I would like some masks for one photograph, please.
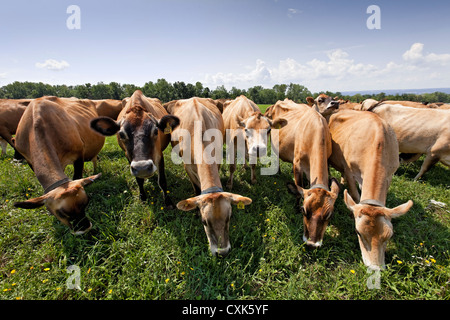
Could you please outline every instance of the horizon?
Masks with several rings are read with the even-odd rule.
[[[3,48],[0,54],[0,86],[15,82],[41,82],[53,85],[117,82],[142,86],[146,82],[163,78],[170,82],[200,83],[212,89],[223,85],[228,90],[234,87],[245,89],[259,85],[268,88],[280,83],[299,83],[313,92],[327,91],[340,92],[396,90],[413,90],[409,88],[450,88],[450,44],[444,40],[450,32],[450,23],[446,17],[450,12],[450,2],[441,0],[425,3],[418,1],[341,1],[245,0],[212,1],[200,0],[145,1],[141,0],[119,1],[60,1],[52,0],[31,2],[19,0],[0,4],[0,26]],[[373,15],[369,9],[372,4],[379,6],[378,29],[369,27]]]

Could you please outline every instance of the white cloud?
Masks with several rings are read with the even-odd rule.
[[[219,73],[206,76],[204,82],[210,86],[224,85],[228,87],[235,86],[243,88],[257,85],[272,86],[277,83],[287,83],[292,82],[304,84],[312,90],[348,91],[370,89],[411,88],[442,86],[450,82],[450,70],[445,70],[445,67],[450,66],[450,54],[439,54],[431,53],[423,54],[424,45],[420,43],[414,43],[403,55],[384,65],[378,65],[358,62],[351,58],[349,54],[342,49],[337,49],[327,52],[325,59],[316,58],[302,63],[290,58],[278,61],[278,65],[269,65],[261,59],[256,59],[256,65],[248,68],[248,72],[238,73]]]
[[[5,79],[7,77],[7,73],[6,72],[4,73],[0,73],[0,79]]]
[[[43,63],[37,63],[34,65],[38,68],[46,69],[54,71],[60,71],[70,67],[69,63],[67,61],[63,60],[59,61],[52,59],[48,59]]]
[[[402,56],[404,61],[414,64],[421,64],[425,63],[432,64],[437,64],[445,66],[450,63],[450,54],[439,54],[431,53],[423,55],[424,44],[420,43],[414,43],[409,50],[406,51]]]

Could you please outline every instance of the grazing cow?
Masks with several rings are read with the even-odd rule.
[[[383,103],[386,104],[398,104],[406,107],[419,108],[427,108],[425,109],[433,108],[433,106],[432,105],[428,105],[420,102],[408,101],[404,101],[398,100],[400,101],[392,100],[384,100]]]
[[[328,164],[327,160],[332,151],[331,136],[326,121],[318,112],[306,105],[297,104],[290,100],[276,102],[273,109],[274,114],[280,114],[277,109],[282,109],[282,116],[288,123],[279,132],[279,150],[273,149],[283,161],[293,163],[295,185],[288,184],[289,191],[304,198],[302,210],[304,223],[304,232],[303,239],[309,247],[321,247],[324,233],[333,213],[334,205],[339,192],[339,185],[334,178],[331,182],[331,191],[329,187]],[[310,183],[310,189],[302,189],[302,176],[304,172]],[[273,118],[274,122],[278,118]],[[272,132],[272,140],[274,137]]]
[[[372,99],[368,99],[363,102],[362,109],[373,112],[386,121],[395,131],[399,145],[399,151],[404,153],[417,155],[408,160],[414,161],[422,154],[427,154],[419,172],[413,180],[417,180],[435,164],[440,161],[445,165],[450,166],[450,111],[438,109],[411,108],[396,104],[397,105],[386,104]]]
[[[158,172],[158,184],[163,192],[166,208],[171,209],[175,208],[170,198],[167,194],[167,185],[164,164],[164,158],[163,153],[170,141],[170,134],[178,125],[180,121],[177,117],[168,114],[158,99],[153,99],[145,97],[141,91],[137,90],[127,102],[116,121],[108,117],[99,117],[91,121],[91,128],[103,135],[108,136],[116,134],[119,146],[123,149],[130,164],[131,173],[135,177],[139,187],[141,200],[145,201],[147,198],[144,188],[144,179],[152,177],[157,170]]]
[[[249,198],[223,191],[218,171],[220,163],[199,157],[213,146],[217,147],[214,152],[222,152],[224,125],[221,113],[215,105],[206,99],[194,98],[178,101],[169,108],[169,112],[182,120],[178,129],[172,133],[172,144],[175,151],[178,147],[179,154],[183,156],[185,169],[198,196],[178,202],[177,209],[187,211],[199,208],[204,229],[207,236],[211,252],[214,256],[218,254],[224,256],[230,251],[231,247],[229,239],[229,227],[232,211],[231,204],[242,205],[248,205],[253,201]],[[216,134],[213,139],[206,139],[206,130]]]
[[[279,118],[273,122],[261,114],[259,107],[245,96],[242,95],[229,103],[223,113],[224,126],[226,130],[230,130],[231,134],[226,137],[230,140],[226,142],[228,146],[234,145],[232,157],[230,164],[230,176],[226,186],[231,191],[233,183],[233,177],[236,167],[235,161],[237,154],[238,140],[245,141],[245,149],[246,159],[249,156],[254,159],[258,156],[265,156],[267,153],[267,136],[270,132],[271,128],[275,128],[279,129],[286,125],[286,120]],[[257,182],[255,173],[256,169],[256,163],[251,163],[251,183],[254,184]]]
[[[364,263],[368,266],[375,269],[384,266],[386,244],[393,234],[393,227],[390,220],[404,214],[410,209],[413,204],[411,200],[393,209],[386,208],[386,198],[393,174],[399,166],[398,153],[398,145],[394,131],[384,120],[372,113],[364,111],[343,110],[333,114],[329,119],[329,126],[332,138],[332,152],[329,162],[333,167],[342,173],[348,184],[349,192],[344,191],[344,199],[347,206],[353,213],[355,220],[355,224]],[[356,187],[356,181],[361,187],[361,198]]]
[[[12,141],[12,136],[16,133],[17,127],[22,116],[26,108],[33,99],[22,99],[18,100],[14,99],[0,99],[0,141],[2,141],[2,151],[4,155],[6,152],[6,146],[5,141],[9,144],[15,149],[14,145]],[[22,157],[16,152],[14,157],[18,159]]]
[[[113,120],[117,120],[118,115],[119,115],[126,103],[126,99],[122,100],[104,99],[106,100],[91,100],[95,103],[98,116],[102,117],[103,116],[112,118]]]
[[[71,229],[73,234],[82,234],[90,230],[92,225],[84,213],[89,200],[83,188],[99,178],[101,174],[82,179],[82,174],[85,161],[89,161],[96,158],[104,143],[105,138],[91,131],[89,127],[90,120],[98,116],[94,104],[87,100],[80,100],[62,99],[54,97],[44,97],[32,101],[27,108],[19,123],[15,139],[15,147],[25,158],[34,171],[45,192],[43,196],[14,204],[17,208],[32,209],[45,205],[51,214]],[[65,167],[72,163],[74,167],[74,182],[66,176],[64,172]]]

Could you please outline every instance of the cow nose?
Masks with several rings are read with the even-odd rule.
[[[155,173],[156,169],[156,167],[153,162],[152,160],[144,160],[142,161],[132,161],[130,167],[131,172],[135,177],[142,178],[146,178],[151,176]]]
[[[329,105],[330,108],[337,108],[339,106],[339,102],[337,101],[331,101]]]

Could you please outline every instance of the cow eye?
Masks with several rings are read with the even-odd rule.
[[[152,133],[153,133],[154,136],[157,136],[158,134],[158,128],[155,128]]]
[[[122,140],[126,140],[127,138],[127,134],[123,131],[119,131],[119,136]]]

